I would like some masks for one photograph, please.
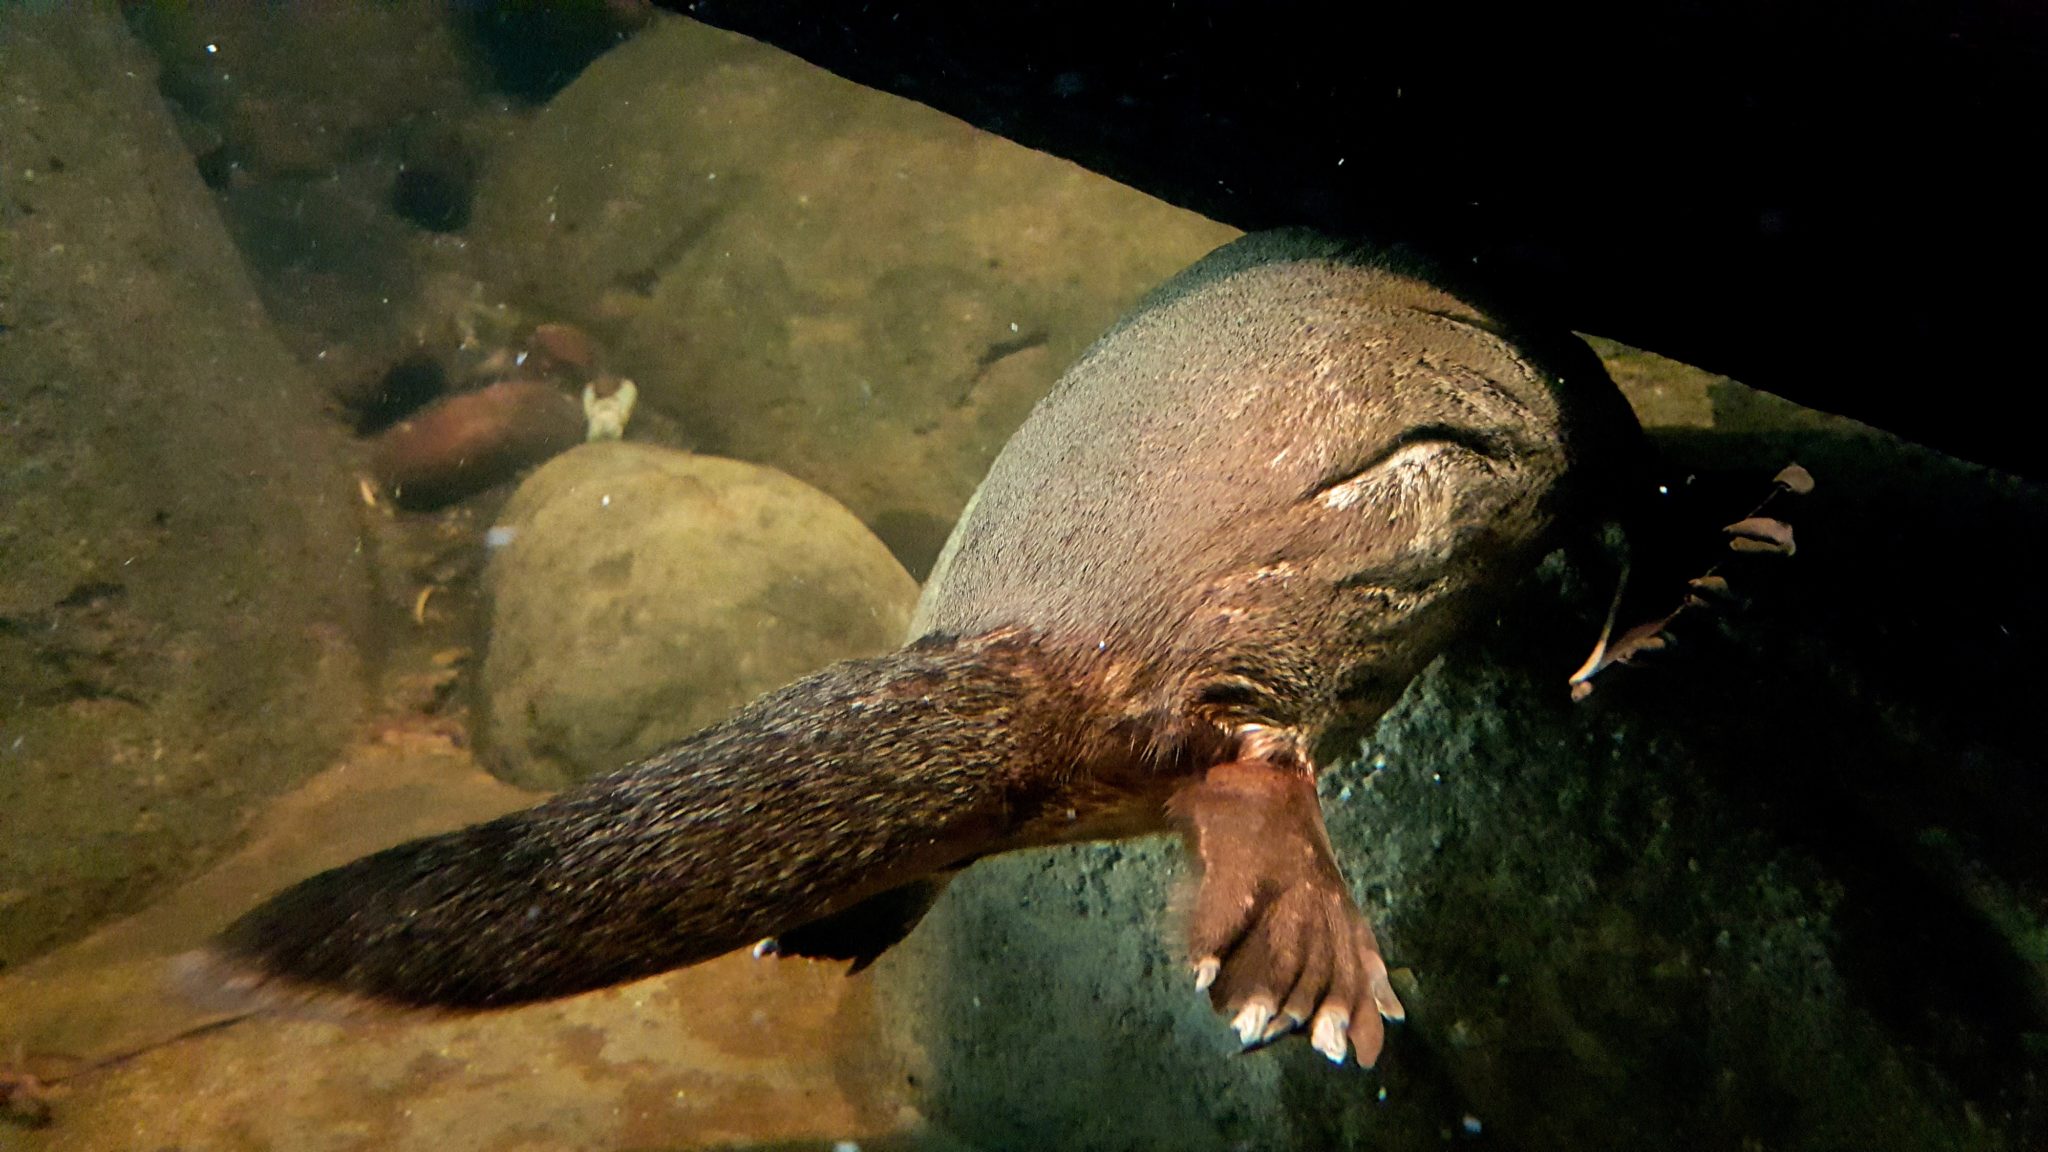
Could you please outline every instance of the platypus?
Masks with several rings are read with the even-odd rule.
[[[519,813],[379,852],[297,884],[250,912],[182,964],[186,979],[255,1003],[332,998],[476,1010],[563,996],[650,976],[760,941],[760,951],[867,962],[911,931],[951,874],[988,855],[1035,846],[1179,830],[1200,870],[1187,928],[1190,974],[1249,1047],[1302,1029],[1328,1058],[1374,1064],[1387,1020],[1403,1014],[1373,932],[1339,872],[1317,802],[1318,753],[1374,721],[1433,656],[1502,601],[1550,547],[1602,518],[1640,459],[1641,428],[1590,350],[1570,334],[1517,320],[1405,251],[1283,230],[1228,243],[1161,287],[1097,341],[1056,383],[1001,452],[950,539],[923,594],[909,643],[888,655],[839,663],[769,694],[682,742]]]

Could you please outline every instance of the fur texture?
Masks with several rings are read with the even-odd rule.
[[[994,851],[1181,827],[1208,872],[1190,929],[1197,975],[1249,1045],[1313,1022],[1315,1047],[1343,1060],[1349,1029],[1362,1061],[1379,1052],[1378,1015],[1400,1016],[1373,936],[1338,874],[1314,799],[1314,747],[1333,732],[1372,723],[1421,668],[1567,531],[1593,524],[1640,458],[1640,429],[1589,349],[1488,309],[1412,259],[1291,232],[1248,237],[1196,264],[1123,320],[1062,377],[1001,454],[926,585],[911,645],[887,657],[838,665],[776,692],[676,747],[519,814],[379,853],[294,887],[242,919],[187,969],[200,981],[247,998],[345,997],[472,1009],[563,995],[646,976],[774,936],[782,952],[866,961],[910,930],[952,871]]]

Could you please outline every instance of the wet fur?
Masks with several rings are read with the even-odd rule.
[[[951,871],[1000,850],[1181,827],[1230,888],[1256,889],[1282,861],[1250,834],[1329,851],[1313,801],[1314,747],[1332,733],[1371,724],[1421,668],[1566,532],[1594,522],[1640,456],[1640,430],[1588,349],[1481,308],[1409,259],[1300,233],[1271,233],[1230,244],[1156,292],[1067,372],[1002,452],[927,584],[910,646],[888,656],[838,665],[760,699],[718,727],[523,813],[392,849],[306,881],[246,916],[190,966],[208,983],[244,994],[329,995],[474,1009],[558,996],[647,976],[780,934],[785,952],[866,961],[909,931]],[[1333,869],[1320,862],[1297,878],[1328,899],[1269,919],[1283,932],[1358,931],[1372,939]],[[1217,987],[1257,990],[1261,972],[1247,949]],[[1245,936],[1196,916],[1195,941]],[[1372,995],[1352,987],[1352,1009],[1368,1013]]]
[[[929,873],[977,853],[1043,793],[1025,748],[1061,748],[1059,689],[1043,682],[1024,639],[1007,633],[966,645],[934,639],[875,660],[844,662],[761,698],[730,719],[645,761],[503,818],[382,851],[299,883],[236,922],[215,942],[211,961],[188,960],[188,978],[209,976],[234,991],[290,1001],[337,993],[374,1001],[475,1009],[554,997],[620,983],[714,957],[780,929],[828,916],[888,887],[892,878]]]

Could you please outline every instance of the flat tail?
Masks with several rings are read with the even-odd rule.
[[[395,1007],[473,1011],[561,997],[656,975],[819,921],[988,851],[1008,824],[1006,785],[1030,728],[1019,720],[1029,697],[1033,648],[1019,640],[923,643],[877,659],[845,662],[755,701],[734,717],[632,767],[586,783],[531,809],[366,856],[290,887],[235,921],[204,949],[178,958],[171,976],[189,999],[219,1010],[282,1009],[322,1016],[354,1016]]]
[[[577,882],[578,870],[602,866],[601,855],[585,863],[567,854],[572,827],[545,806],[378,852],[295,884],[238,919],[203,948],[173,961],[173,984],[197,1004],[215,1010],[284,1010],[319,1017],[358,1017],[397,1007],[473,1010],[560,996],[634,978],[641,968],[669,961],[674,945],[650,938],[628,957],[600,933],[584,937],[578,918],[644,919],[647,908],[618,898],[631,890],[614,884],[612,896],[581,909],[571,906],[572,891],[604,886]]]
[[[260,1013],[339,1023],[356,1023],[410,1013],[447,1011],[436,1007],[402,1003],[344,992],[328,986],[283,976],[217,945],[209,945],[177,955],[167,962],[164,975],[167,987],[195,1009],[210,1015],[239,1018]]]

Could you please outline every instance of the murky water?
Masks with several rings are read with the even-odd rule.
[[[637,6],[218,5],[0,10],[0,1077],[9,1149],[842,1148],[2023,1147],[2048,1124],[2048,878],[2037,835],[2048,800],[2033,723],[2044,503],[2038,489],[1614,343],[1591,341],[1659,449],[1668,520],[1703,568],[1793,460],[1819,480],[1799,509],[1797,554],[1739,590],[1746,611],[1694,612],[1657,668],[1619,668],[1578,708],[1565,681],[1599,631],[1614,573],[1554,562],[1427,671],[1372,734],[1329,757],[1320,802],[1353,895],[1373,917],[1407,1013],[1375,1071],[1332,1064],[1297,1037],[1248,1054],[1193,986],[1178,932],[1191,870],[1167,839],[1030,851],[975,865],[875,969],[737,953],[638,983],[481,1015],[220,1016],[168,985],[165,965],[286,885],[389,845],[496,817],[666,746],[818,667],[895,648],[956,518],[1031,407],[1122,313],[1236,231],[745,39]]]

